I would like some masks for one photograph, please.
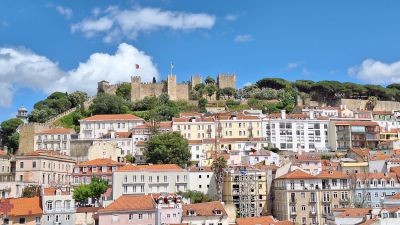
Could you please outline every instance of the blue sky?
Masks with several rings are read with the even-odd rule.
[[[131,75],[138,73],[146,80],[154,76],[163,79],[169,71],[171,60],[179,81],[189,80],[191,75],[196,74],[215,76],[219,73],[236,73],[239,87],[265,77],[280,77],[292,80],[298,79],[351,81],[362,83],[386,84],[400,81],[400,32],[397,28],[400,20],[400,1],[341,0],[333,1],[260,0],[256,1],[154,1],[34,1],[2,0],[0,4],[0,88],[4,91],[0,101],[0,121],[13,117],[19,105],[25,105],[30,111],[35,102],[46,97],[53,90],[72,91],[80,88],[93,93],[99,79],[106,79],[114,82],[128,81]],[[137,62],[142,68],[137,72],[133,69]]]

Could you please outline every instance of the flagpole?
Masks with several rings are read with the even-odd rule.
[[[172,77],[173,64],[171,60],[170,67],[170,74]]]

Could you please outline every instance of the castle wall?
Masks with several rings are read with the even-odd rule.
[[[190,88],[189,84],[177,84],[176,87],[176,98],[180,100],[189,100],[189,96],[190,94],[189,90]]]
[[[231,87],[236,89],[236,75],[229,75],[219,74],[217,77],[217,82],[219,89],[228,88],[226,87]]]
[[[201,75],[195,75],[191,77],[191,88],[193,91],[194,87],[198,84],[201,84],[202,83],[202,79]]]
[[[17,154],[27,153],[33,151],[34,151],[34,141],[35,133],[38,132],[51,129],[55,127],[53,126],[40,123],[27,123],[29,124],[24,124],[20,126],[19,127],[19,136],[20,134],[19,141],[19,148]]]
[[[132,76],[131,79],[131,101],[141,100],[140,99],[140,88],[141,78],[138,76]]]
[[[338,106],[342,105],[346,105],[346,109],[347,108],[351,110],[358,109],[363,109],[367,108],[365,107],[368,100],[350,99],[339,99],[341,100],[337,101],[335,105]],[[378,101],[377,104],[374,109],[376,111],[388,111],[399,110],[400,108],[400,102],[392,101]]]
[[[139,100],[140,100],[147,96],[158,96],[162,94],[163,92],[164,84],[160,83],[143,83],[141,84],[140,85],[140,96]]]
[[[167,92],[171,100],[176,100],[177,98],[177,90],[176,75],[168,75],[167,80]]]

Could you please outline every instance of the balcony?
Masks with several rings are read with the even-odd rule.
[[[314,204],[316,204],[317,200],[316,202],[316,198],[310,198],[309,201],[309,203]]]
[[[316,217],[317,215],[316,211],[310,211],[309,215],[311,216],[309,217]]]
[[[295,211],[291,211],[290,214],[291,217],[296,217],[297,216],[297,212]]]
[[[338,201],[342,204],[349,204],[349,199],[341,199]]]
[[[296,205],[296,199],[291,199],[289,203],[289,205]]]

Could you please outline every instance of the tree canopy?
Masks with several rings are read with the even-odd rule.
[[[190,153],[187,140],[178,132],[167,132],[153,135],[150,139],[146,144],[146,149],[144,153],[147,162],[157,164],[178,164],[179,166],[184,167],[190,164],[191,153]]]
[[[199,191],[195,191],[189,190],[185,192],[178,191],[177,194],[182,196],[184,198],[189,199],[191,204],[202,203],[207,202],[214,201],[214,199],[210,197]]]
[[[131,84],[129,83],[121,83],[123,84],[119,85],[116,91],[116,95],[121,97],[126,100],[130,100],[131,96]]]
[[[82,184],[75,188],[74,187],[73,194],[73,199],[78,202],[82,203],[86,201],[88,198],[92,198],[97,202],[98,202],[102,194],[103,194],[107,191],[108,187],[108,182],[98,177],[92,177],[90,184]]]
[[[16,131],[19,125],[23,124],[23,121],[17,118],[13,118],[8,120],[4,121],[0,124],[1,127],[0,132],[0,137],[3,141],[2,145],[11,148],[15,150],[18,149],[19,134]]]
[[[92,104],[90,107],[91,112],[94,114],[120,114],[127,113],[128,109],[126,105],[125,101],[122,97],[105,93],[99,93],[95,99],[94,99]]]

